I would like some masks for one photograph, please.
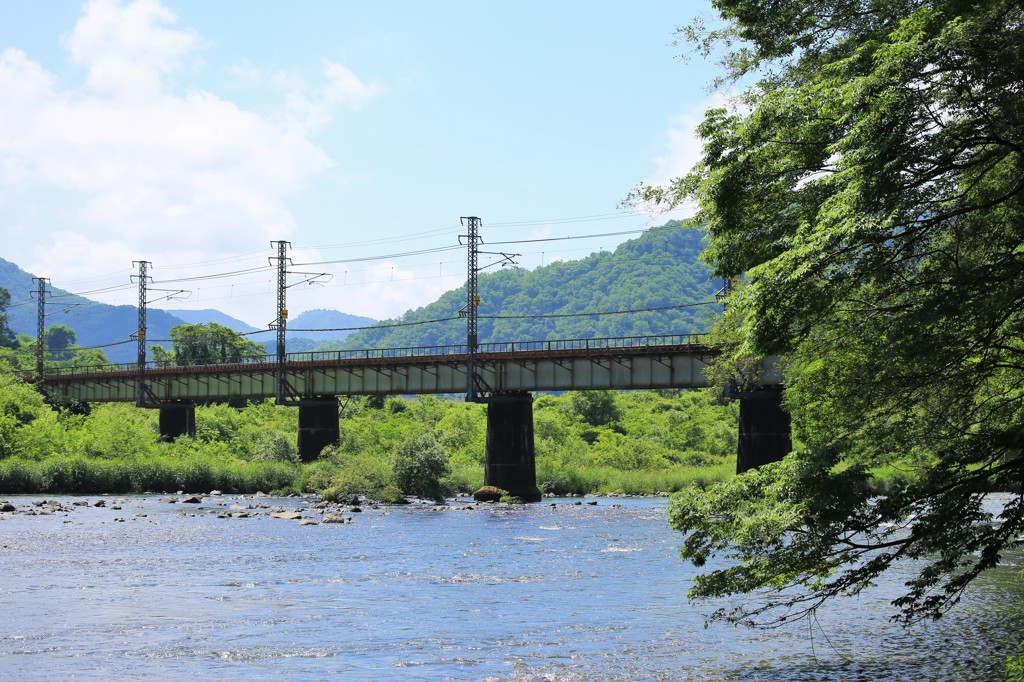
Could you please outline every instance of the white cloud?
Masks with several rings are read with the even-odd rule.
[[[662,154],[655,158],[655,171],[648,180],[649,184],[660,186],[667,185],[674,180],[683,176],[700,160],[702,145],[695,131],[702,119],[698,112],[691,108],[673,119],[665,134],[665,148]]]
[[[358,110],[383,92],[384,88],[381,84],[364,82],[353,72],[343,65],[328,61],[324,67],[324,76],[327,81],[322,87],[311,89],[298,81],[292,83],[287,95],[288,114],[289,122],[296,131],[306,134],[317,132],[329,122],[338,109],[343,107],[352,110]],[[305,94],[311,91],[312,97]],[[281,80],[280,73],[276,79]]]
[[[365,83],[343,65],[329,63],[325,68],[325,80],[308,103],[304,127],[285,124],[243,109],[211,92],[172,88],[172,80],[195,55],[202,42],[194,31],[176,26],[177,17],[156,0],[138,0],[127,5],[113,0],[90,0],[63,43],[74,63],[85,68],[83,85],[63,87],[47,69],[16,48],[0,52],[0,198],[13,203],[19,193],[40,224],[29,242],[19,244],[18,263],[27,269],[59,281],[101,271],[120,270],[137,259],[178,263],[209,259],[211,254],[244,252],[267,247],[272,239],[289,239],[297,225],[284,200],[335,164],[306,134],[313,125],[326,125],[337,106],[360,107],[381,90]],[[11,221],[23,234],[26,216]]]
[[[663,152],[654,159],[654,170],[645,183],[652,186],[666,186],[687,174],[701,159],[703,143],[696,133],[696,129],[703,120],[705,111],[715,107],[728,107],[734,104],[732,96],[726,93],[716,93],[713,97],[699,104],[686,107],[682,112],[672,119],[665,133]],[[686,203],[665,214],[664,218],[678,218],[692,215],[695,209],[692,204]]]
[[[88,70],[87,84],[93,91],[114,93],[124,97],[144,97],[160,92],[162,77],[173,70],[198,44],[199,38],[193,31],[169,28],[165,26],[175,24],[178,18],[156,0],[138,0],[125,7],[115,0],[90,0],[83,9],[83,13],[70,35],[63,41],[74,62]]]

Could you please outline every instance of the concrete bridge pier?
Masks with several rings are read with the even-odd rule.
[[[172,441],[181,436],[194,436],[196,431],[195,422],[195,402],[184,400],[175,402],[159,403],[159,432],[162,441]]]
[[[758,390],[734,394],[740,401],[738,457],[737,462],[737,474],[773,462],[780,461],[792,450],[790,415],[782,409],[782,386],[769,386]]]
[[[339,441],[340,435],[338,407],[338,400],[336,396],[317,396],[308,398],[304,398],[299,401],[298,428],[298,453],[303,462],[313,461],[319,457],[321,451],[325,446],[335,444]]]
[[[497,487],[528,502],[540,501],[542,495],[536,484],[535,452],[532,408],[533,396],[527,392],[511,392],[493,395],[487,399],[487,423],[485,469],[485,485]]]

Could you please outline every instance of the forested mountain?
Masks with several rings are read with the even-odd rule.
[[[614,252],[599,252],[581,260],[556,262],[533,270],[511,268],[480,275],[479,342],[611,337],[684,333],[708,330],[711,316],[721,310],[717,304],[685,306],[713,301],[721,282],[710,278],[709,269],[698,261],[704,232],[671,223],[620,245]],[[466,303],[465,287],[448,292],[433,303],[364,331],[292,331],[363,327],[374,323],[373,319],[327,310],[308,310],[289,321],[289,352],[331,347],[362,348],[465,344],[467,323],[457,315]],[[72,296],[57,288],[50,288],[53,297],[48,300],[45,325],[64,324],[75,330],[79,346],[98,346],[124,341],[138,329],[138,313],[134,305],[111,306]],[[35,290],[31,274],[0,258],[0,286],[11,292],[10,325],[16,333],[36,334],[36,305],[29,293]],[[216,322],[240,332],[253,332],[253,327],[219,312],[151,309],[146,313],[149,339],[169,339],[171,328],[182,323]],[[102,349],[112,362],[134,361],[137,347],[130,342]],[[273,332],[248,337],[274,350]],[[622,314],[591,314],[644,310]],[[419,323],[440,319],[446,321],[426,324]]]
[[[721,311],[717,304],[679,307],[713,301],[722,281],[711,279],[709,269],[698,261],[704,232],[671,223],[664,227],[651,229],[638,238],[621,244],[613,253],[601,252],[577,261],[558,262],[532,270],[513,268],[480,275],[479,343],[544,339],[594,338],[698,332],[709,329],[711,316]],[[352,334],[343,345],[347,348],[430,346],[466,343],[466,322],[457,315],[466,303],[465,287],[447,292],[433,304],[408,312],[399,318],[382,322],[379,328]],[[605,313],[645,309],[635,313],[594,315],[587,313]],[[440,323],[417,324],[428,320],[446,320]]]
[[[374,324],[378,321],[372,318],[348,314],[333,310],[319,309],[312,309],[304,312],[289,320],[287,326],[289,343],[303,339],[314,343],[343,340],[351,334],[350,328],[366,327]],[[274,342],[275,337],[273,332],[266,335],[252,335],[253,340],[263,343]],[[324,331],[306,331],[308,330],[326,330]]]
[[[98,346],[126,340],[138,330],[138,311],[134,305],[110,305],[98,303],[79,296],[72,296],[65,290],[47,286],[50,296],[46,302],[46,327],[62,323],[75,331],[79,346]],[[37,331],[37,302],[30,294],[36,290],[36,284],[32,281],[33,275],[22,270],[13,263],[0,259],[0,286],[10,291],[12,304],[8,307],[10,328],[17,333],[25,333],[35,338]],[[151,309],[146,312],[148,337],[155,339],[168,339],[172,327],[182,323],[181,319],[163,310]],[[137,348],[133,342],[101,349],[112,362],[130,362],[136,360]]]
[[[110,344],[128,340],[138,329],[138,308],[133,305],[111,305],[95,302],[49,285],[45,313],[45,326],[64,324],[75,331],[77,346],[101,346],[110,362],[134,362],[137,356],[137,346],[133,343]],[[31,273],[26,272],[13,263],[0,258],[0,287],[6,288],[11,295],[12,304],[8,306],[9,324],[13,331],[36,337],[38,308],[33,293],[38,289]],[[242,333],[257,331],[250,325],[215,309],[193,310],[165,310],[150,307],[147,311],[147,333],[153,343],[170,338],[170,329],[180,324],[204,324],[213,322]],[[295,329],[330,329],[372,325],[376,320],[328,310],[311,310],[296,316],[289,326]],[[339,344],[350,332],[288,332],[289,350],[298,351],[311,349],[324,342]],[[268,352],[273,352],[276,344],[273,332],[251,335],[252,340],[268,345]],[[132,298],[132,292],[128,292],[125,298]],[[166,342],[159,345],[169,346]]]

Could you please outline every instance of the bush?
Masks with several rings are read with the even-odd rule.
[[[394,471],[397,484],[404,494],[428,499],[441,500],[452,491],[441,480],[450,474],[449,456],[432,433],[413,437],[401,443],[396,454]]]
[[[395,482],[395,475],[388,462],[369,453],[352,454],[341,452],[337,446],[329,446],[323,450],[320,461],[308,466],[304,489],[320,493],[323,498],[331,501],[352,502],[360,496],[386,503],[400,502],[403,494]]]
[[[1024,641],[1018,647],[1015,655],[1008,657],[1006,665],[1006,678],[1007,682],[1024,682]]]
[[[279,431],[267,431],[260,435],[254,444],[252,450],[252,460],[262,462],[281,462],[295,464],[300,462],[295,438]]]

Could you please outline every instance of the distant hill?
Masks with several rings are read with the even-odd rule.
[[[137,355],[137,345],[126,340],[138,330],[138,308],[132,305],[114,306],[95,302],[79,296],[72,296],[65,290],[55,287],[47,287],[51,295],[47,302],[45,325],[63,324],[75,330],[78,346],[105,346],[101,349],[112,362],[134,362]],[[32,275],[15,264],[0,258],[0,287],[6,288],[11,294],[12,304],[8,307],[9,323],[13,331],[36,337],[37,304],[30,294],[36,290]],[[214,309],[198,310],[165,310],[150,307],[147,311],[147,332],[150,340],[170,339],[170,330],[181,323],[202,324],[215,322],[241,333],[257,331],[255,327]],[[296,329],[329,329],[367,326],[375,323],[374,319],[326,310],[314,310],[298,315],[288,325]],[[310,350],[324,344],[338,346],[350,332],[334,332],[295,332],[288,335],[290,351]],[[249,336],[259,343],[264,343],[272,354],[276,346],[273,332]]]
[[[204,309],[202,310],[167,310],[166,312],[173,315],[188,324],[202,324],[215,323],[229,328],[240,333],[257,331],[257,328],[252,326],[245,322],[214,309]]]
[[[45,323],[47,327],[57,324],[65,324],[76,332],[77,344],[83,346],[98,346],[126,340],[138,330],[138,311],[135,306],[127,305],[114,306],[95,302],[79,296],[70,296],[67,291],[54,287],[47,287],[54,297],[47,301]],[[0,287],[6,288],[11,294],[12,305],[8,309],[10,327],[17,333],[25,333],[35,337],[37,321],[37,303],[29,294],[37,289],[32,275],[10,262],[0,258]],[[165,311],[153,309],[147,311],[147,332],[150,339],[167,339],[171,328],[182,323],[181,319]],[[127,342],[101,349],[112,362],[131,362],[136,359],[137,345]]]
[[[289,320],[288,327],[290,334],[294,333],[296,337],[306,338],[317,341],[344,339],[353,333],[352,329],[372,326],[378,322],[374,318],[352,315],[332,310],[314,309],[302,313],[293,319]],[[339,331],[314,332],[302,331],[309,329],[330,329]]]
[[[287,339],[290,344],[297,344],[296,350],[308,350],[315,346],[328,342],[339,342],[349,336],[354,328],[368,327],[376,323],[376,319],[343,313],[333,310],[315,309],[304,312],[289,320],[287,324]],[[254,334],[250,338],[261,343],[270,343],[269,348],[276,345],[274,331],[264,334]],[[309,330],[329,330],[327,331],[307,331]]]
[[[722,280],[712,280],[710,269],[697,258],[702,248],[703,231],[673,223],[646,231],[641,237],[621,244],[613,253],[601,252],[577,261],[557,262],[534,270],[510,269],[480,276],[479,343],[507,341],[613,337],[701,332],[710,329],[712,316],[720,313],[721,307],[713,302]],[[463,344],[466,340],[466,323],[457,316],[467,300],[464,287],[444,293],[436,302],[381,323],[381,328],[355,333],[345,341],[345,348],[379,348]],[[626,310],[647,311],[624,314],[600,314]],[[457,318],[430,324],[424,321]]]
[[[671,223],[620,245],[614,252],[596,253],[582,260],[558,262],[532,270],[513,268],[480,275],[479,342],[615,337],[705,332],[721,309],[713,300],[722,282],[711,278],[709,269],[698,260],[704,232]],[[332,347],[369,348],[465,344],[467,324],[457,315],[465,304],[465,287],[446,292],[437,301],[363,331],[351,332],[350,328],[375,325],[374,319],[327,310],[310,310],[288,321],[288,351],[305,351]],[[137,309],[131,305],[111,306],[76,297],[59,298],[48,305],[46,325],[65,324],[76,331],[79,346],[98,346],[126,341],[137,329]],[[12,330],[36,336],[36,304],[28,295],[34,288],[31,274],[0,258],[0,286],[9,289],[13,303],[8,310]],[[185,322],[192,324],[216,322],[240,332],[256,331],[252,326],[215,310],[188,311],[151,309],[146,313],[149,339],[168,339],[172,327]],[[102,348],[112,362],[134,361],[137,348],[132,342]],[[273,331],[249,335],[273,354],[276,345]],[[53,287],[54,295],[68,293]],[[64,311],[69,303],[80,305]]]

